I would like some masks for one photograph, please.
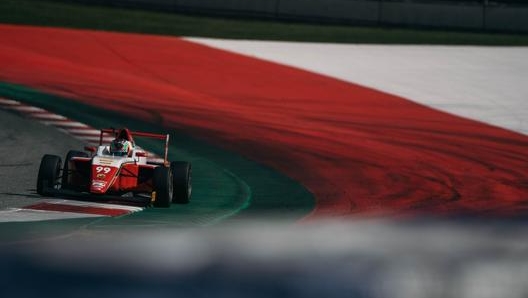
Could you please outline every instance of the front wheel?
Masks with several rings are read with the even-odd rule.
[[[52,195],[52,189],[58,189],[60,177],[61,164],[62,164],[60,156],[50,155],[43,155],[39,169],[37,180],[37,193],[41,195]]]
[[[160,166],[154,169],[153,178],[153,187],[156,194],[155,199],[153,203],[154,207],[161,207],[166,208],[170,207],[173,196],[173,183],[172,172],[169,167]]]
[[[67,153],[66,157],[63,170],[62,179],[62,189],[74,189],[74,186],[70,184],[71,181],[80,180],[78,177],[79,177],[79,173],[75,172],[70,169],[70,160],[74,157],[88,157],[88,154],[85,152],[73,150],[71,150]]]
[[[191,163],[187,162],[171,162],[171,168],[173,175],[173,182],[174,186],[173,191],[173,198],[172,202],[179,204],[189,204],[192,191],[192,170]]]

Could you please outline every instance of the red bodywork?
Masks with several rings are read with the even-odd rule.
[[[156,134],[141,132],[132,132],[127,129],[122,129],[118,131],[111,129],[101,129],[99,148],[91,147],[85,148],[93,153],[91,157],[74,157],[69,160],[69,174],[68,181],[69,185],[74,186],[77,190],[94,194],[111,194],[120,195],[128,192],[141,193],[149,193],[153,192],[152,178],[155,167],[168,166],[167,156],[169,135]],[[165,158],[161,161],[147,161],[147,153],[143,150],[136,146],[134,150],[127,156],[113,156],[109,154],[104,154],[106,149],[103,145],[103,134],[111,134],[116,137],[125,138],[130,141],[135,145],[132,136],[155,138],[165,140]]]

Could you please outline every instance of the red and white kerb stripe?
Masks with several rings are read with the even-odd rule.
[[[119,204],[108,204],[62,199],[46,199],[40,200],[36,203],[22,208],[13,208],[0,210],[0,222],[27,221],[35,221],[61,219],[95,217],[112,216],[120,216],[143,210],[142,207],[131,206]],[[100,131],[83,123],[71,120],[64,116],[52,113],[44,109],[28,105],[21,102],[0,97],[0,108],[16,111],[29,118],[54,127],[90,145],[95,146],[99,144]],[[103,143],[109,143],[113,140],[113,136],[109,134],[103,137]],[[149,156],[159,159],[155,154],[148,152]]]
[[[79,201],[63,199],[43,199],[34,204],[20,208],[11,208],[0,211],[0,222],[20,222],[49,220],[100,217],[111,217],[122,216],[145,209],[141,207],[112,204]]]
[[[71,120],[64,116],[52,113],[44,109],[28,105],[21,102],[0,97],[0,107],[6,109],[14,110],[27,117],[47,125],[53,126],[60,130],[61,130],[77,139],[85,142],[89,145],[98,145],[99,141],[100,131],[89,126],[83,123]],[[113,136],[109,135],[103,135],[103,143],[109,143],[113,140]]]

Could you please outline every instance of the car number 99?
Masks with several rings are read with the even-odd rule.
[[[108,174],[111,170],[111,168],[107,167],[98,166],[97,168],[96,166],[96,172],[98,173],[105,172],[103,173]]]

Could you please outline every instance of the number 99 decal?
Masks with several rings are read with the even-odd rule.
[[[104,174],[108,174],[111,170],[111,168],[109,167],[105,167],[99,166],[97,167],[96,168],[96,172],[99,173],[103,172]]]

